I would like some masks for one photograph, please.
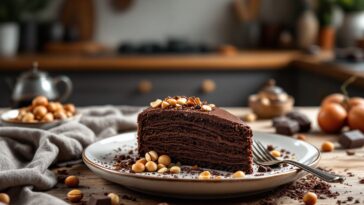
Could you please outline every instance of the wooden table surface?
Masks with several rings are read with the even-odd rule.
[[[346,150],[341,149],[337,142],[337,136],[331,136],[320,133],[316,123],[316,117],[318,108],[297,108],[308,115],[312,120],[314,128],[311,133],[306,134],[308,142],[318,147],[320,147],[323,142],[328,140],[334,142],[336,148],[334,152],[326,153],[322,153],[322,158],[318,166],[327,169],[331,169],[335,172],[346,176],[346,181],[343,183],[338,183],[332,184],[332,191],[338,191],[340,194],[337,199],[319,199],[318,204],[337,204],[337,200],[341,200],[345,201],[349,197],[354,197],[354,200],[345,204],[354,204],[355,199],[359,199],[359,204],[364,204],[364,184],[360,184],[359,180],[364,178],[364,148],[355,149],[355,155],[350,156],[346,154]],[[157,204],[165,202],[169,204],[259,204],[259,199],[247,202],[246,198],[229,199],[208,201],[197,201],[173,199],[151,196],[135,192],[121,186],[105,180],[95,175],[83,164],[79,164],[66,168],[54,168],[55,173],[59,169],[67,169],[69,174],[76,175],[80,177],[80,188],[85,194],[84,200],[88,201],[90,195],[96,193],[106,193],[113,192],[125,197],[122,199],[122,204],[128,205],[145,204]],[[249,123],[253,130],[273,132],[270,120],[260,120],[255,122]],[[60,183],[53,189],[48,191],[48,193],[65,200],[66,193],[71,189]],[[285,197],[278,199],[278,204],[302,204],[302,202]],[[227,109],[239,117],[250,111],[248,109],[238,108]],[[352,172],[352,176],[348,176],[348,172]]]

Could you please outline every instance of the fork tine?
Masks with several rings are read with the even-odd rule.
[[[264,146],[260,141],[255,140],[257,144],[257,145],[259,148],[263,153],[269,160],[276,160],[276,158],[274,158]]]
[[[258,158],[259,156],[259,158],[263,160],[261,161],[268,161],[271,159],[267,158],[268,157],[264,154],[265,153],[261,151],[256,143],[254,143],[253,146],[253,151],[254,149]]]
[[[259,155],[260,154],[256,152],[255,148],[253,148],[253,160],[259,163],[260,162],[265,161],[263,160],[262,159]]]

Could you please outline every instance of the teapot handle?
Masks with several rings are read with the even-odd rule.
[[[61,83],[65,84],[65,90],[63,94],[59,96],[57,100],[59,101],[63,101],[67,99],[70,95],[73,89],[72,83],[69,77],[65,76],[59,76],[55,78],[54,79],[53,81],[56,86]]]

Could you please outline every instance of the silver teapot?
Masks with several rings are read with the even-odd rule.
[[[31,104],[32,99],[37,96],[41,95],[46,97],[50,100],[59,101],[63,101],[67,99],[70,95],[72,91],[72,82],[68,77],[64,76],[59,76],[52,79],[46,72],[42,72],[38,70],[38,62],[34,62],[32,70],[24,73],[18,78],[14,87],[12,95],[12,101],[15,107],[27,106],[27,105]],[[65,89],[61,95],[57,88],[59,84],[64,84]]]

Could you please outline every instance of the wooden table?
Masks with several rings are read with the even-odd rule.
[[[333,184],[332,190],[340,193],[337,199],[319,199],[318,204],[337,204],[337,200],[341,200],[345,201],[349,196],[359,200],[360,204],[364,204],[364,184],[360,184],[359,180],[364,178],[364,148],[354,150],[356,155],[351,156],[347,155],[345,150],[341,149],[337,143],[337,136],[331,136],[320,133],[317,127],[316,122],[317,108],[297,108],[307,114],[311,118],[314,125],[311,133],[306,135],[306,140],[319,148],[324,141],[330,141],[335,142],[336,151],[328,153],[323,153],[319,166],[326,169],[332,169],[337,173],[347,176],[345,183],[337,183]],[[105,180],[95,175],[84,164],[80,164],[67,168],[54,168],[55,173],[59,169],[67,169],[70,174],[79,176],[81,188],[85,195],[84,200],[87,201],[92,193],[105,193],[114,192],[129,199],[122,199],[122,204],[128,205],[143,204],[158,204],[164,202],[171,204],[246,204],[247,200],[243,198],[206,201],[197,201],[173,199],[164,198],[147,195],[128,190],[128,189]],[[270,132],[274,131],[270,125],[271,123],[268,119],[254,122],[248,124],[255,130]],[[61,184],[57,184],[55,188],[48,191],[48,193],[65,200],[66,193],[71,189]],[[278,204],[303,204],[298,201],[286,197],[278,199]],[[239,117],[250,111],[248,109],[236,108],[227,109]],[[259,200],[256,200],[248,204],[259,204]],[[354,201],[352,201],[345,204],[354,204]],[[348,172],[351,172],[353,176],[348,176]]]

